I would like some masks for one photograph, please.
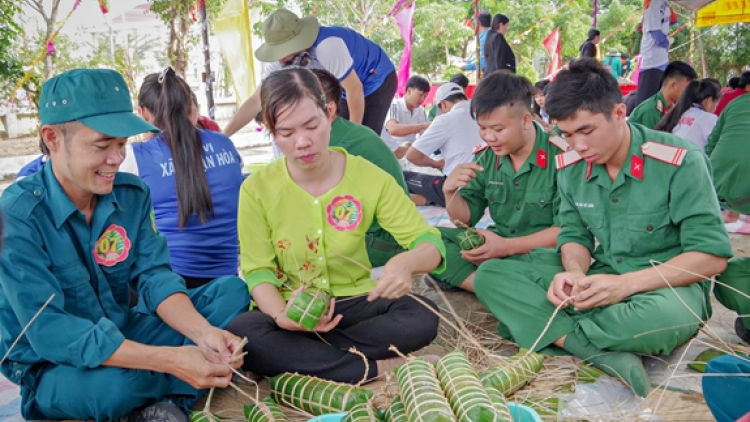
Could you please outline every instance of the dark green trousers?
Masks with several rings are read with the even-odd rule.
[[[741,318],[746,328],[750,329],[750,300],[746,295],[750,295],[750,258],[746,257],[732,258],[728,264],[727,268],[717,279],[720,283],[716,283],[714,292],[715,296],[720,303],[729,309],[734,311],[743,316],[748,314],[748,317]]]
[[[692,312],[705,321],[710,312],[706,305],[703,283],[697,283],[687,287],[666,288],[633,296],[618,304],[577,312],[571,307],[559,311],[536,347],[536,351],[554,352],[548,348],[553,342],[563,336],[574,335],[584,344],[591,344],[603,350],[650,354],[667,354],[690,338],[697,330],[700,322]],[[514,341],[521,347],[530,348],[542,334],[556,308],[547,298],[547,292],[554,276],[564,271],[558,253],[551,249],[537,249],[526,255],[520,255],[500,260],[491,260],[480,265],[474,280],[476,296],[499,320],[498,331],[501,337]],[[587,274],[615,274],[614,270],[606,265],[595,263]]]

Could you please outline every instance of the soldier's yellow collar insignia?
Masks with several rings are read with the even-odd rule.
[[[664,144],[652,141],[648,141],[641,146],[641,148],[643,155],[674,166],[681,166],[687,152],[686,148],[673,145]]]

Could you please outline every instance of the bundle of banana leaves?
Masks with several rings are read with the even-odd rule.
[[[496,405],[504,406],[505,400],[499,395],[501,403],[493,403],[486,389],[480,381],[478,376],[465,356],[461,351],[456,350],[441,358],[435,365],[436,372],[444,393],[450,403],[458,422],[513,422],[510,418],[505,418],[496,410]],[[507,413],[507,404],[504,409]]]
[[[300,374],[284,373],[273,377],[270,380],[272,398],[276,403],[304,411],[316,416],[330,413],[347,412],[358,404],[370,402],[374,396],[371,391],[348,384],[338,383]]]
[[[480,374],[480,379],[483,385],[497,389],[503,396],[508,396],[524,387],[527,384],[535,379],[541,370],[544,360],[544,356],[537,353],[528,353],[528,349],[520,349],[516,355],[512,356],[502,363],[492,367]]]
[[[323,316],[328,312],[331,296],[330,292],[312,287],[302,291],[292,299],[292,303],[287,312],[287,317],[291,320],[298,323],[303,327],[309,331],[313,330]]]
[[[402,401],[404,405],[409,422],[455,422],[454,415],[437,379],[432,365],[423,358],[419,357],[395,368],[395,372]]]

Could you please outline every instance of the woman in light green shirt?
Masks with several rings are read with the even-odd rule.
[[[427,224],[392,176],[362,158],[349,155],[341,148],[329,148],[331,107],[327,104],[317,77],[307,69],[287,68],[271,74],[260,87],[264,121],[285,156],[247,178],[241,189],[238,218],[242,270],[256,308],[234,320],[227,329],[248,340],[244,368],[260,375],[271,376],[284,372],[296,372],[344,382],[357,382],[364,378],[371,379],[390,371],[402,361],[388,347],[393,344],[403,353],[410,353],[429,344],[437,334],[438,319],[432,311],[411,297],[412,276],[444,268],[445,250],[438,231]],[[301,286],[328,290],[334,296],[329,311],[311,333],[287,318],[288,301]],[[378,281],[372,280],[365,242],[366,232],[375,218],[407,250],[387,262]],[[366,359],[347,351],[354,346]]]

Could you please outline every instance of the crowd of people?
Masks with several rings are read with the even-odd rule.
[[[750,343],[750,260],[733,256],[722,212],[750,213],[750,194],[743,154],[750,126],[750,71],[723,89],[715,79],[700,79],[689,64],[664,59],[647,48],[664,48],[665,0],[649,1],[643,23],[645,48],[636,105],[630,114],[618,84],[625,58],[613,50],[603,64],[595,59],[601,34],[593,29],[580,50],[582,58],[572,61],[552,79],[533,83],[515,73],[515,58],[505,38],[510,20],[506,15],[479,15],[485,73],[470,96],[467,78],[460,73],[436,90],[430,113],[422,106],[432,87],[423,76],[410,77],[403,98],[393,101],[397,83],[393,64],[381,47],[350,29],[326,26],[282,9],[267,17],[257,58],[268,63],[260,85],[221,133],[217,124],[201,116],[189,85],[170,68],[146,77],[139,91],[137,117],[123,76],[111,70],[77,69],[46,81],[40,101],[42,156],[25,168],[0,199],[4,217],[0,274],[0,353],[7,354],[0,371],[21,388],[24,419],[79,419],[182,422],[208,387],[227,387],[236,369],[262,377],[290,371],[348,383],[382,378],[405,360],[391,346],[405,355],[422,349],[438,336],[437,308],[429,299],[411,294],[413,275],[425,274],[443,288],[470,291],[497,318],[500,337],[545,354],[577,356],[625,383],[639,396],[648,396],[652,384],[639,355],[667,355],[694,335],[711,315],[711,295],[737,314],[735,332]],[[241,158],[229,137],[259,115],[279,152],[279,158],[248,176]],[[706,377],[703,382],[708,404],[720,422],[734,421],[750,410],[747,404],[720,392],[745,390],[748,378]],[[293,298],[310,287],[331,293],[330,309],[311,331],[287,317]],[[478,231],[485,242],[472,250],[461,246],[463,229],[430,227],[415,205],[440,205],[458,226],[475,227],[488,212],[493,224]],[[729,356],[708,364],[708,372],[750,373],[750,363]],[[441,174],[404,171],[399,159]],[[128,142],[128,137],[150,133],[144,142]],[[376,281],[370,274],[374,266],[384,267]],[[722,282],[711,291],[714,275]]]

